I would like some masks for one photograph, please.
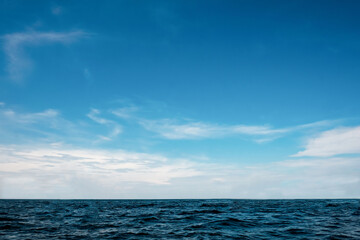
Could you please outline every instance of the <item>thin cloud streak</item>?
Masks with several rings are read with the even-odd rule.
[[[196,140],[214,138],[221,138],[238,135],[251,136],[253,141],[260,143],[270,142],[287,134],[308,129],[314,129],[332,126],[341,120],[326,120],[284,128],[274,128],[268,125],[247,125],[243,124],[233,125],[228,125],[189,120],[185,121],[181,119],[171,119],[167,118],[163,119],[149,119],[139,116],[141,114],[137,112],[140,108],[132,104],[129,106],[109,111],[115,116],[121,119],[130,120],[137,123],[145,129],[156,134],[165,139],[174,140]]]
[[[269,126],[239,125],[234,125],[230,126],[198,122],[179,123],[179,121],[170,119],[153,120],[139,119],[139,124],[149,131],[155,132],[164,138],[173,140],[186,139],[195,139],[216,138],[225,137],[233,135],[244,135],[256,137],[255,142],[261,143],[273,140],[285,134],[303,129],[327,126],[331,124],[331,121],[324,121],[292,127],[275,129]]]
[[[0,113],[0,114],[14,122],[27,124],[34,123],[39,121],[48,120],[54,119],[59,116],[59,112],[56,110],[52,109],[48,109],[42,112],[28,113],[20,113],[13,111],[15,110],[8,109],[1,112]]]
[[[172,120],[166,119],[161,120],[142,120],[139,122],[146,130],[154,132],[167,139],[198,139],[218,136],[223,134],[220,127],[202,123],[200,122],[195,122],[184,124],[179,124]]]

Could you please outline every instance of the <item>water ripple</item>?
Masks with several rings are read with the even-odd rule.
[[[0,200],[0,239],[152,239],[250,239],[360,239],[360,200],[355,200]]]

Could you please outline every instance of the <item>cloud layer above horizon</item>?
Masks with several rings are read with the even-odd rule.
[[[5,105],[0,110],[2,141],[0,147],[1,191],[2,197],[13,198],[193,198],[213,198],[219,196],[234,198],[270,198],[357,197],[360,193],[357,189],[360,182],[358,172],[360,161],[359,157],[342,155],[359,152],[358,140],[360,136],[359,127],[337,127],[329,121],[286,128],[288,130],[280,130],[249,126],[250,131],[243,125],[236,125],[246,129],[238,132],[236,127],[211,127],[205,124],[188,124],[177,126],[167,125],[169,120],[159,120],[163,129],[177,136],[163,134],[144,125],[144,121],[154,121],[131,115],[122,118],[113,110],[100,110],[92,108],[83,120],[72,122],[63,118],[59,110],[49,109],[41,112],[29,113],[21,113]],[[138,122],[139,128],[161,134],[157,136],[167,141],[191,141],[217,137],[228,138],[235,134],[242,134],[251,136],[280,134],[277,138],[284,137],[292,131],[302,131],[310,128],[314,130],[319,127],[336,127],[329,130],[321,131],[308,139],[304,150],[292,155],[296,157],[312,157],[306,159],[289,157],[269,163],[246,163],[236,162],[225,164],[213,161],[207,155],[206,160],[201,160],[196,156],[173,158],[161,154],[138,151],[128,151],[120,146],[107,148],[103,143],[112,142],[122,143],[117,138],[123,133],[119,130],[126,126],[125,121]],[[90,130],[97,125],[105,126],[103,133]],[[108,113],[107,117],[102,116],[103,112]],[[256,141],[252,144],[265,144]],[[229,129],[236,131],[229,133]],[[203,134],[207,130],[210,134]],[[217,123],[210,126],[219,126]],[[155,197],[152,192],[158,193]],[[205,128],[200,130],[195,128]]]

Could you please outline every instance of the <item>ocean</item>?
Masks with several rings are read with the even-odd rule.
[[[360,200],[355,199],[349,200],[241,200],[225,199],[223,200],[0,200],[0,239],[144,239],[360,239]]]

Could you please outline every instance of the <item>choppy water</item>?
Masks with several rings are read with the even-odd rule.
[[[278,239],[360,239],[360,200],[0,200],[0,239],[146,239],[151,238],[164,239]]]

